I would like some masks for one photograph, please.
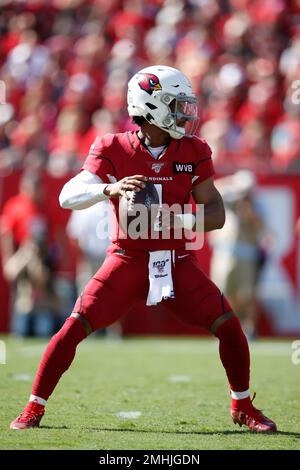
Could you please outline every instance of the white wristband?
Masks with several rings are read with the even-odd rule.
[[[192,230],[195,224],[195,215],[191,213],[186,213],[182,214],[175,214],[175,217],[179,219],[183,228],[188,230]]]

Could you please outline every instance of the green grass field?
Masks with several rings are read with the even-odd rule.
[[[0,449],[143,449],[300,449],[300,411],[299,402],[300,366],[291,364],[291,342],[256,342],[251,344],[252,360],[252,390],[257,392],[255,403],[258,408],[263,408],[266,414],[277,422],[279,431],[276,435],[258,435],[234,425],[229,415],[229,395],[225,374],[218,357],[218,344],[216,340],[163,338],[129,339],[121,341],[93,338],[80,345],[73,366],[63,377],[47,406],[47,411],[41,423],[41,428],[23,431],[11,431],[8,427],[11,420],[21,411],[30,393],[31,383],[45,345],[42,340],[21,340],[2,338],[7,347],[7,365],[0,365],[1,381]],[[126,418],[121,412],[139,412]]]

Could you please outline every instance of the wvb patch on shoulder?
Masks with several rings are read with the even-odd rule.
[[[178,162],[174,161],[173,164],[173,173],[175,174],[184,173],[193,174],[194,172],[195,165],[194,162]]]

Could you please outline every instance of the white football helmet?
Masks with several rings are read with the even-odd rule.
[[[184,136],[189,137],[195,134],[199,124],[198,107],[198,101],[186,76],[178,70],[168,66],[159,65],[145,68],[134,75],[128,83],[128,92],[127,96],[128,112],[130,116],[142,116],[150,123],[169,133],[172,138],[179,139]]]

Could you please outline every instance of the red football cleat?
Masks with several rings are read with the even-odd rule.
[[[276,423],[271,420],[264,415],[261,410],[258,409],[253,406],[252,403],[255,398],[256,394],[255,393],[250,403],[243,408],[238,410],[231,409],[231,416],[235,424],[238,423],[240,427],[245,424],[249,429],[255,432],[276,432],[277,428]]]
[[[39,427],[40,422],[43,416],[45,411],[43,406],[32,402],[27,404],[24,410],[15,420],[10,423],[10,429],[25,429]]]

